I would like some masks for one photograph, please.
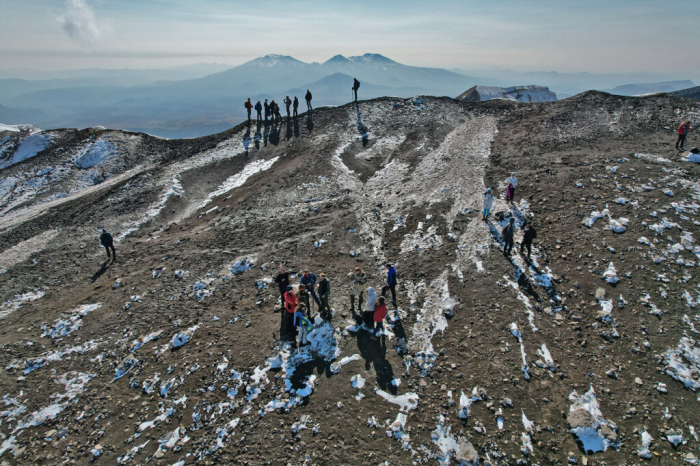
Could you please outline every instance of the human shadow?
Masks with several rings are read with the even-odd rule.
[[[311,133],[314,127],[312,112],[310,110],[307,114],[307,122],[306,126],[308,131]]]
[[[264,147],[267,147],[271,128],[270,122],[267,119],[264,123],[263,139],[263,143]]]
[[[292,122],[291,118],[287,118],[286,122],[285,131],[285,140],[288,141],[293,137]]]
[[[93,283],[107,271],[111,263],[111,259],[108,259],[108,260],[104,262],[101,264],[101,268],[92,276],[91,281]]]
[[[377,385],[382,389],[396,395],[398,388],[391,383],[395,379],[393,368],[386,358],[386,337],[383,336],[376,340],[373,340],[369,331],[362,328],[356,334],[356,342],[361,356],[365,361],[365,369],[369,371],[373,365],[375,373]]]
[[[260,142],[262,137],[261,130],[261,121],[257,121],[256,127],[256,131],[254,137],[254,143],[256,150],[260,150]]]
[[[276,146],[279,144],[280,140],[280,135],[281,123],[280,119],[278,119],[273,122],[269,137],[269,140],[271,144]]]
[[[300,135],[299,123],[299,119],[300,118],[296,117],[294,119],[294,137],[297,137],[297,139]]]
[[[251,136],[251,128],[250,123],[246,126],[246,131],[243,136],[243,144],[245,151],[245,156],[249,155],[249,148],[251,144],[252,141]]]
[[[355,102],[357,115],[357,128],[364,147],[366,147],[368,143],[369,139],[369,134],[367,128],[363,123],[361,114],[358,102]]]

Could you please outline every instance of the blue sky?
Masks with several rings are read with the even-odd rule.
[[[0,67],[50,69],[97,67],[153,68],[203,62],[216,62],[236,65],[256,57],[272,53],[290,55],[305,61],[323,61],[338,53],[351,56],[375,51],[405,64],[451,68],[504,68],[508,69],[607,72],[650,71],[700,73],[700,60],[694,58],[693,42],[697,43],[700,0],[657,0],[523,1],[414,0],[290,1],[268,0],[264,2],[207,0],[4,0],[0,22]]]

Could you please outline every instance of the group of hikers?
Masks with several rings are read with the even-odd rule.
[[[330,287],[330,282],[324,273],[320,274],[318,280],[315,274],[308,270],[303,270],[297,287],[292,286],[290,276],[298,272],[287,271],[283,265],[275,279],[280,292],[281,316],[280,339],[297,342],[298,349],[309,344],[308,336],[313,330],[313,317],[311,313],[314,303],[317,305],[321,318],[329,322],[333,316],[329,305]],[[357,311],[365,324],[370,329],[372,339],[377,340],[384,329],[383,322],[387,315],[387,308],[384,295],[391,290],[392,298],[391,302],[396,308],[396,293],[397,273],[393,265],[386,263],[386,280],[379,297],[372,286],[365,288],[368,280],[367,274],[359,266],[347,275],[351,282],[350,295],[350,305],[351,311],[355,316],[355,304],[357,300]],[[365,289],[368,293],[367,310],[363,314],[362,307],[363,297]]]
[[[511,217],[507,225],[502,229],[501,234],[504,243],[503,256],[509,257],[514,244],[515,228],[515,218]],[[534,228],[531,221],[527,221],[522,231],[522,239],[520,245],[522,255],[527,248],[527,259],[530,259],[531,255],[532,241],[538,236]],[[482,220],[487,221],[490,215],[494,199],[492,189],[488,187],[483,196],[483,209]],[[506,199],[508,203],[513,204],[517,182],[516,173],[512,173],[505,181],[506,189]]]
[[[275,120],[281,121],[282,117],[279,104],[272,100],[268,103],[268,99],[264,99],[264,104],[259,101],[254,105],[249,97],[244,104],[247,114],[248,124],[250,124],[252,117],[252,110],[255,109],[256,113],[256,121],[262,122],[264,117],[264,121],[271,121],[273,124]],[[298,113],[299,101],[296,95],[293,100],[287,95],[282,101],[285,106],[287,119],[298,117]],[[306,103],[308,112],[312,112],[313,108],[311,103],[313,96],[311,92],[307,89],[305,96]],[[352,88],[355,103],[357,101],[357,94],[360,87],[360,83],[355,77]],[[292,111],[290,115],[290,107]]]

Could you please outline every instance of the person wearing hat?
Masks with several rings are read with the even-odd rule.
[[[280,333],[280,339],[295,339],[293,323],[293,316],[297,306],[300,302],[291,285],[288,285],[284,297],[285,311],[282,312],[283,318]]]
[[[387,278],[386,285],[382,287],[381,296],[384,296],[387,291],[391,290],[392,296],[391,304],[397,305],[396,296],[396,270],[389,262],[385,266],[387,270]]]
[[[487,188],[486,192],[484,193],[483,202],[483,216],[482,220],[486,221],[489,217],[491,208],[493,203],[494,197],[492,193],[491,188]]]

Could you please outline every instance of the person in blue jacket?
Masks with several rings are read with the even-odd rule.
[[[256,105],[254,107],[257,113],[257,121],[260,122],[262,121],[262,113],[263,107],[260,101],[257,101]]]
[[[381,295],[384,297],[387,291],[391,290],[392,298],[391,303],[395,305],[395,307],[397,303],[396,298],[396,284],[397,280],[396,273],[396,269],[388,263],[386,264],[387,274],[387,280],[386,285],[382,287]]]
[[[321,309],[321,303],[315,291],[315,286],[317,279],[315,275],[308,270],[304,270],[303,274],[300,280],[300,284],[304,286],[307,292],[311,295],[318,306],[319,310]]]

